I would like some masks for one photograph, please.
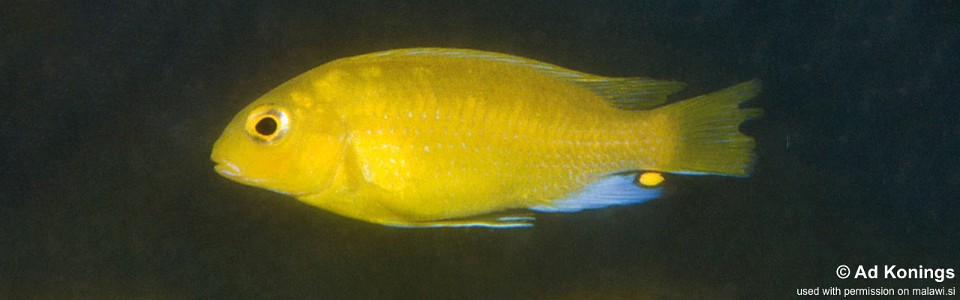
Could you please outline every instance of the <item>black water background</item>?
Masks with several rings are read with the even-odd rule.
[[[960,101],[960,6],[956,1],[647,3],[623,1],[468,1],[251,3],[167,1],[129,4],[25,1],[5,4],[0,19],[0,294],[12,297],[143,298],[547,298],[673,296],[681,297],[782,298],[803,287],[914,287],[956,285],[956,278],[943,284],[928,280],[837,280],[833,270],[842,263],[960,268]],[[212,172],[208,157],[211,144],[234,113],[261,94],[293,76],[331,59],[386,49],[418,46],[463,47],[511,53],[597,74],[675,79],[689,83],[681,97],[701,94],[752,78],[764,80],[765,92],[752,104],[765,109],[765,117],[742,128],[757,137],[759,161],[752,179],[676,178],[666,198],[648,204],[567,215],[540,215],[534,229],[505,231],[478,229],[401,230],[344,219],[275,194],[226,181]]]

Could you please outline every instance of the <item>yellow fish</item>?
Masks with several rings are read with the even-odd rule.
[[[271,90],[238,113],[215,143],[211,157],[219,174],[233,181],[290,195],[308,204],[354,219],[398,227],[457,227],[464,226],[515,227],[532,226],[533,216],[529,211],[566,212],[637,203],[659,197],[664,173],[748,176],[753,162],[754,140],[737,129],[745,119],[760,116],[761,110],[740,108],[738,104],[759,94],[759,81],[749,81],[713,93],[665,105],[667,96],[684,88],[682,83],[637,77],[617,78],[587,74],[529,59],[496,53],[462,49],[418,48],[386,51],[335,60],[306,72]]]

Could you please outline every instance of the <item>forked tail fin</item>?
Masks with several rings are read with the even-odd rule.
[[[706,174],[744,177],[749,176],[754,160],[754,139],[739,132],[739,125],[747,119],[762,116],[762,110],[755,108],[740,108],[739,104],[751,99],[761,91],[761,83],[757,80],[751,80],[711,93],[667,105],[656,109],[664,114],[677,131],[678,137],[675,156],[667,163],[658,167],[658,171],[683,174]]]

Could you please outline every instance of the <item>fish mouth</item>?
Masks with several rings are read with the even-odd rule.
[[[264,181],[263,179],[255,178],[250,178],[243,175],[239,167],[232,163],[225,161],[215,161],[214,169],[217,173],[226,178],[239,183],[250,185],[261,185]]]
[[[223,161],[221,162],[214,162],[216,163],[214,167],[215,171],[225,177],[230,178],[238,178],[241,176],[241,172],[239,168],[234,164],[229,162]]]
[[[268,179],[264,178],[252,178],[244,175],[237,165],[225,160],[214,160],[215,165],[214,170],[219,174],[229,180],[246,185],[264,188],[281,194],[290,195],[295,197],[299,197],[316,193],[314,192],[309,192],[295,193],[273,187]]]

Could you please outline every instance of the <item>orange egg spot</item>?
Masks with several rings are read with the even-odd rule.
[[[637,181],[642,185],[648,187],[653,187],[658,185],[665,180],[661,173],[657,172],[645,172],[639,176]]]

